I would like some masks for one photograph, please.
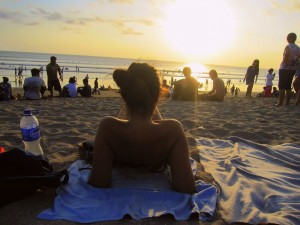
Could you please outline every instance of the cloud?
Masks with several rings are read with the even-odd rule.
[[[62,26],[59,28],[63,31],[70,31],[76,33],[84,33],[81,31],[77,28],[72,27],[68,26]]]
[[[49,12],[45,10],[42,8],[36,8],[30,11],[30,12],[35,15],[41,16],[48,20],[64,20],[64,18],[61,13],[57,12]]]
[[[287,11],[300,11],[300,1],[298,0],[281,1],[275,0],[270,0],[270,2],[273,6],[273,7]]]
[[[143,33],[141,32],[135,31],[131,28],[127,27],[125,27],[120,30],[122,34],[127,35],[143,35]]]
[[[112,25],[116,27],[121,34],[128,35],[143,35],[143,33],[138,31],[136,31],[125,24],[124,23],[123,21],[112,21]]]
[[[35,26],[41,24],[38,22],[27,22],[29,23],[25,23],[25,25],[31,26]]]
[[[23,14],[18,12],[10,11],[6,9],[0,9],[0,19],[9,20],[13,22],[19,22],[23,20],[26,16]]]
[[[45,20],[50,21],[60,21],[61,30],[78,32],[78,26],[86,26],[90,24],[97,24],[101,23],[110,25],[115,27],[121,34],[128,35],[143,35],[143,33],[135,28],[137,25],[141,30],[141,26],[155,26],[155,22],[149,19],[145,18],[131,18],[133,17],[125,18],[113,18],[94,16],[79,16],[83,14],[77,10],[77,13],[67,12],[63,15],[59,12],[55,11],[48,11],[43,8],[39,7],[35,7],[28,11],[28,17],[24,14],[17,12],[1,9],[0,10],[0,19],[9,20],[16,23],[21,23],[28,26],[35,26],[41,24],[41,21]],[[132,0],[112,0],[110,1],[126,3],[133,2]],[[31,17],[31,21],[27,20]],[[71,25],[73,28],[71,29]]]
[[[148,26],[152,26],[156,24],[153,22],[153,21],[145,19],[127,19],[123,20],[123,22],[128,23],[134,23],[143,24]]]
[[[120,3],[125,4],[132,3],[135,1],[133,0],[110,0],[110,2],[115,3]]]

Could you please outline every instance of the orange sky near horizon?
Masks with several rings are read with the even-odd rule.
[[[260,60],[262,68],[278,68],[286,42],[286,36],[290,31],[300,35],[300,1],[296,0],[200,0],[153,0],[149,1],[139,0],[73,0],[50,1],[24,0],[0,0],[0,24],[1,28],[0,45],[0,50],[85,55],[175,61],[234,66],[249,66],[256,57]]]

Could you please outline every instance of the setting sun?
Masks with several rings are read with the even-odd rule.
[[[232,44],[234,38],[235,26],[234,16],[228,5],[224,2],[219,0],[209,1],[191,1],[187,2],[183,0],[179,0],[169,6],[167,10],[167,16],[164,25],[164,29],[166,38],[173,48],[185,55],[197,57],[215,55],[222,52]]]

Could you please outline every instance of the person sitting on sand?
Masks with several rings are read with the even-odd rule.
[[[172,88],[168,85],[166,80],[164,79],[162,84],[161,87],[161,96],[163,97],[170,98],[171,93],[170,92],[170,88]]]
[[[77,88],[77,92],[83,97],[91,97],[92,93],[92,89],[90,85],[88,83],[88,79],[85,78],[84,80],[83,78],[83,82],[84,86],[83,87],[79,87]]]
[[[178,81],[174,82],[174,88],[172,96],[173,99],[176,100],[193,101],[197,100],[198,87],[198,83],[196,79],[191,76],[191,72],[192,74],[190,67],[184,67],[183,72],[185,79],[182,79]]]
[[[9,82],[9,78],[7,77],[3,77],[3,81],[4,82],[0,83],[0,101],[8,101],[15,98],[13,96],[12,93],[12,88],[10,83]]]
[[[274,97],[278,97],[279,96],[279,92],[277,88],[275,87],[273,87],[273,90],[271,96]]]
[[[259,93],[258,93],[256,97],[265,97],[266,87],[265,85],[263,88],[263,91]]]
[[[70,77],[69,79],[69,83],[63,87],[62,93],[62,97],[77,97],[76,79],[76,78],[74,75],[74,77]]]
[[[210,78],[213,80],[213,87],[211,91],[207,93],[202,94],[198,96],[198,100],[203,101],[223,101],[226,91],[225,93],[225,88],[224,81],[220,78],[219,78],[216,70],[210,70],[209,73]]]
[[[34,67],[31,71],[32,77],[29,77],[24,80],[24,83],[23,87],[25,94],[26,99],[30,100],[34,100],[41,99],[44,95],[45,90],[46,92],[46,86],[44,81],[40,76],[40,70],[35,68]]]
[[[132,63],[127,70],[118,69],[114,71],[113,78],[120,89],[120,94],[125,102],[129,117],[125,120],[114,117],[106,117],[101,120],[99,124],[95,139],[93,162],[93,168],[89,180],[89,184],[96,187],[103,188],[107,188],[111,186],[112,170],[113,165],[118,164],[125,165],[129,167],[144,166],[148,168],[152,171],[157,171],[163,169],[167,164],[170,166],[172,177],[172,186],[175,191],[191,194],[195,192],[195,181],[191,170],[189,150],[186,137],[182,126],[178,120],[168,119],[153,120],[152,117],[157,105],[160,92],[160,83],[158,75],[155,69],[146,63]]]

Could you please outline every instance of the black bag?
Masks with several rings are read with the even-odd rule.
[[[8,151],[0,154],[0,207],[26,196],[30,195],[36,192],[36,190],[40,189],[46,186],[56,187],[60,185],[68,182],[68,174],[67,170],[63,170],[58,172],[53,172],[53,169],[47,158],[43,155],[37,156],[31,153],[18,148],[13,149]]]

